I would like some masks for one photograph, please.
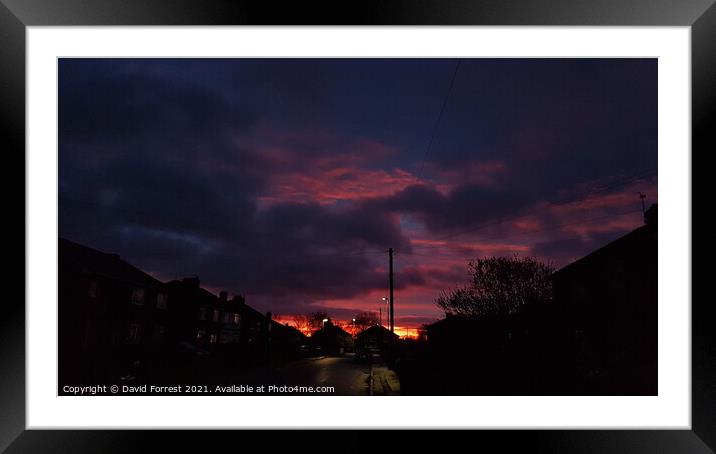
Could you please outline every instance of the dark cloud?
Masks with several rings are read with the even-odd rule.
[[[459,230],[474,226],[512,214],[528,206],[537,200],[527,193],[510,192],[478,185],[465,185],[459,186],[444,195],[433,187],[422,185],[412,185],[391,196],[366,202],[366,206],[372,209],[406,213],[416,216],[432,232],[441,233]]]
[[[208,138],[215,138],[233,131],[241,131],[255,124],[257,120],[256,114],[247,110],[240,105],[233,105],[201,86],[172,78],[161,78],[128,72],[119,67],[100,60],[61,60],[59,66],[59,131],[62,136],[73,140],[124,141],[134,144],[164,144],[169,147],[180,145],[199,145]]]
[[[386,249],[391,246],[402,253],[396,289],[441,288],[461,278],[461,268],[439,262],[438,256],[412,255],[416,230],[437,237],[509,218],[547,201],[572,199],[592,193],[591,181],[606,182],[612,191],[623,189],[630,177],[656,167],[656,59],[532,59],[464,60],[432,148],[425,150],[456,62],[450,59],[207,59],[59,59],[59,234],[102,250],[121,253],[127,260],[166,279],[198,274],[207,286],[251,295],[262,308],[285,314],[317,306],[330,299],[354,299],[359,307],[364,294],[386,288]],[[535,254],[560,260],[587,252],[625,229],[619,226],[603,236],[584,234],[577,240],[535,234],[532,249]],[[561,223],[564,216],[545,212],[541,224]],[[450,251],[475,251],[467,240]],[[513,227],[489,232],[496,235],[517,231]],[[341,313],[350,314],[354,309],[334,308]]]

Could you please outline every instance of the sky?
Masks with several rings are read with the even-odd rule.
[[[414,328],[443,317],[434,300],[443,291],[467,283],[467,261],[481,256],[532,255],[559,268],[643,224],[639,192],[647,194],[647,204],[657,202],[657,59],[435,59],[59,59],[59,235],[105,252],[112,252],[163,281],[197,275],[206,289],[245,295],[248,304],[287,320],[294,314],[322,310],[338,320],[348,320],[360,311],[377,311],[388,292],[387,248],[395,248],[395,326]]]

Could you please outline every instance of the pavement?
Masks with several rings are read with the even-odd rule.
[[[400,382],[396,373],[383,365],[376,365],[372,367],[370,391],[371,395],[400,395]]]

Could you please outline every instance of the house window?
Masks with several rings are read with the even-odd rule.
[[[225,324],[229,324],[231,321],[231,314],[227,312],[226,311],[223,315],[223,323]]]
[[[218,309],[214,309],[213,312],[213,316],[212,318],[214,322],[218,322],[220,319],[220,312]]]
[[[157,296],[157,300],[156,305],[157,309],[166,310],[167,307],[168,297],[166,294],[162,293],[158,293]]]
[[[165,326],[161,325],[157,325],[155,328],[155,337],[158,339],[163,339],[166,333],[166,329]]]
[[[88,293],[88,297],[91,298],[96,298],[97,296],[97,289],[98,285],[97,281],[93,280],[91,280],[89,284]]]
[[[127,338],[128,342],[132,343],[136,343],[139,342],[140,336],[140,325],[138,324],[130,324],[128,328],[128,333]]]
[[[144,303],[144,289],[140,288],[134,288],[132,294],[131,302],[134,304],[139,305],[143,305]]]
[[[204,307],[200,307],[199,310],[199,319],[202,320],[206,320],[207,318],[207,309]]]
[[[240,314],[236,313],[234,313],[233,316],[233,322],[235,325],[239,325],[240,323]]]
[[[218,336],[215,334],[211,334],[210,337],[210,343],[217,343],[218,339]]]
[[[204,339],[205,335],[206,334],[204,330],[198,330],[196,336],[196,340],[200,342],[201,341]]]

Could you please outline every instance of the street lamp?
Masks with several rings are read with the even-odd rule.
[[[379,306],[379,324],[382,328],[382,306]],[[389,298],[385,297],[384,296],[381,300],[387,304],[389,304],[390,301]]]

